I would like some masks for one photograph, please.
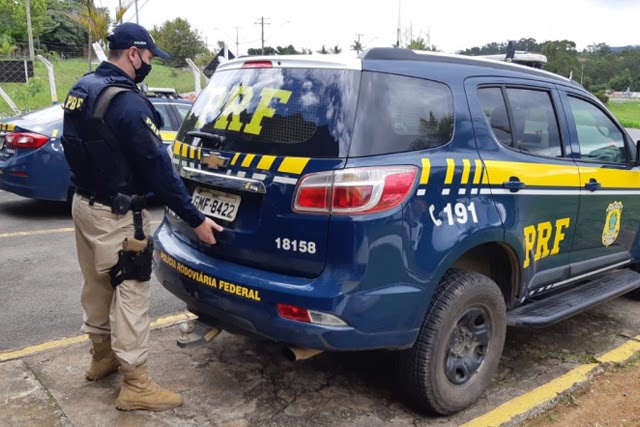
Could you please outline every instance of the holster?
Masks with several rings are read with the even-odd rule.
[[[111,285],[115,288],[125,280],[132,280],[144,282],[150,280],[152,269],[153,237],[149,236],[143,240],[131,239],[126,239],[123,243],[123,249],[118,252],[118,262],[109,272],[111,279]]]
[[[115,210],[117,205],[121,205],[119,210],[124,210],[125,214],[130,208],[133,212],[134,226],[134,238],[125,238],[123,245],[123,249],[118,252],[118,262],[110,269],[109,273],[111,280],[111,285],[115,288],[125,280],[132,280],[144,282],[150,280],[152,268],[153,237],[144,235],[142,216],[142,210],[145,206],[145,199],[137,196],[122,198],[119,204],[117,195],[111,208]]]

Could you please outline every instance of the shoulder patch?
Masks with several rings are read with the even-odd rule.
[[[69,93],[63,104],[63,108],[65,112],[70,113],[78,112],[83,111],[84,107],[84,102],[86,98],[86,93],[71,90]]]
[[[159,130],[151,117],[147,116],[148,115],[143,114],[142,119],[143,117],[143,121],[155,135],[159,138],[161,138],[161,136]]]

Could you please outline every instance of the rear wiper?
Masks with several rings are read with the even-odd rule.
[[[214,141],[214,148],[219,148],[221,144],[225,142],[226,138],[224,136],[200,130],[194,130],[187,132],[188,136],[196,137],[200,138]]]

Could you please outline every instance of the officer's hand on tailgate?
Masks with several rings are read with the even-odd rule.
[[[194,230],[197,235],[199,239],[206,243],[215,244],[216,240],[212,228],[219,232],[223,230],[223,227],[207,217],[198,227],[194,228]]]

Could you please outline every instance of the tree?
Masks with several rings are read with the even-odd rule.
[[[547,69],[552,72],[568,77],[573,73],[574,76],[579,74],[581,70],[581,66],[578,60],[578,56],[575,42],[567,40],[556,40],[554,41],[546,41],[541,47],[541,53],[547,57]]]
[[[186,66],[186,58],[193,58],[208,51],[206,46],[198,32],[192,29],[188,21],[181,18],[177,18],[172,21],[167,21],[159,27],[154,26],[150,33],[153,37],[157,45],[159,46],[171,56],[170,62],[174,65],[179,66]]]
[[[42,30],[37,44],[43,51],[55,51],[68,54],[77,55],[81,54],[87,45],[88,35],[86,31],[74,20],[69,17],[75,12],[80,10],[82,4],[77,0],[48,0],[48,8],[47,13],[42,23]]]
[[[17,49],[17,46],[14,44],[12,39],[7,35],[3,35],[0,39],[0,55],[7,55],[5,56],[13,55]]]
[[[25,0],[0,0],[0,35],[8,36],[12,39],[16,46],[23,49],[28,49],[28,39]],[[42,17],[46,14],[47,8],[46,0],[30,0],[30,10],[33,33],[38,34],[41,32],[41,27]]]
[[[327,54],[329,53],[324,44],[321,49],[316,52],[322,54]]]
[[[437,46],[433,45],[428,46],[425,42],[425,41],[422,37],[418,37],[417,39],[411,41],[407,46],[408,49],[416,50],[429,51],[434,51],[434,52],[438,51],[438,50]]]
[[[330,53],[335,54],[339,54],[343,51],[342,50],[339,46],[340,45],[336,45],[330,49]]]
[[[351,47],[351,50],[353,50],[359,53],[363,50],[364,50],[364,47],[359,40],[355,40]]]

